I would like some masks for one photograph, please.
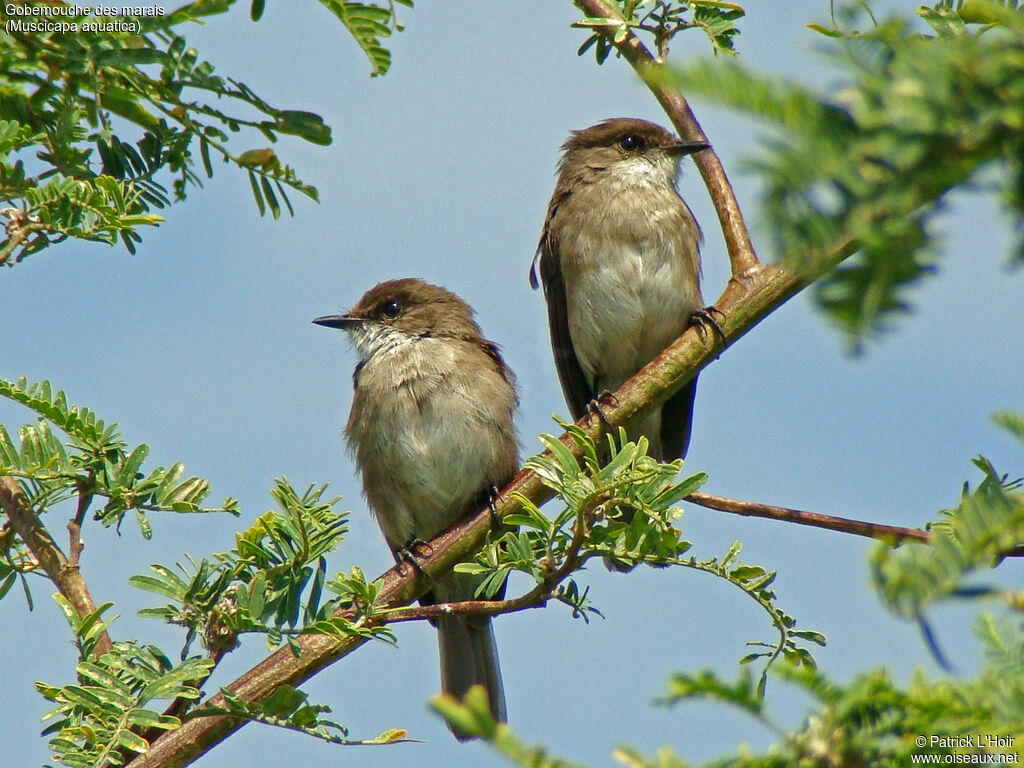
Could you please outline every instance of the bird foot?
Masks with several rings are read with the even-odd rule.
[[[407,564],[412,567],[413,571],[424,576],[430,576],[424,570],[417,559],[432,556],[433,550],[429,544],[413,535],[405,544],[394,551],[394,556],[400,575],[405,576],[403,566]]]
[[[727,340],[723,331],[719,323],[715,320],[714,315],[718,315],[725,321],[725,314],[716,307],[712,305],[693,312],[690,317],[689,325],[697,328],[702,340],[706,339],[707,329],[711,329],[721,340],[723,345],[727,345]]]
[[[602,410],[602,406],[609,407],[617,406],[619,402],[613,393],[607,390],[604,390],[586,404],[588,412],[597,418],[606,430],[611,431],[612,426]]]

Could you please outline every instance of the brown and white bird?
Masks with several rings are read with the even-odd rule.
[[[710,146],[702,142],[683,142],[662,127],[641,119],[615,118],[572,133],[564,145],[557,180],[530,275],[531,285],[536,289],[538,268],[547,304],[552,347],[563,392],[574,419],[581,418],[598,395],[616,390],[686,330],[696,316],[706,317],[700,289],[700,228],[676,189],[680,158]],[[643,433],[650,442],[650,455],[665,461],[684,456],[689,445],[697,377],[629,430],[631,440]]]
[[[365,496],[398,563],[417,542],[428,541],[480,508],[493,488],[504,486],[518,470],[518,445],[512,417],[517,404],[514,377],[494,344],[484,339],[469,306],[453,293],[415,278],[383,282],[366,293],[349,313],[317,318],[313,323],[346,330],[360,358],[354,373],[355,393],[345,434],[362,479]],[[492,713],[499,722],[507,718],[496,645],[489,616],[450,616],[437,619],[443,691],[462,697],[474,683],[486,687]],[[420,600],[424,604],[473,600],[480,577],[452,572],[437,581]]]

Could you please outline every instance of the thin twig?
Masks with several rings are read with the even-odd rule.
[[[381,612],[385,623],[391,623],[459,615],[495,615],[542,607],[553,598],[555,588],[580,566],[585,559],[579,554],[588,532],[596,509],[605,502],[601,497],[595,497],[589,504],[578,512],[575,519],[573,536],[560,565],[526,593],[516,598],[500,600],[473,600],[398,608]]]
[[[666,85],[670,71],[666,63],[654,57],[632,30],[617,44],[614,38],[620,27],[619,23],[592,27],[595,32],[604,36],[630,64],[652,92],[674,124],[682,139],[690,141],[708,141],[683,94],[677,89]],[[756,255],[735,194],[717,154],[710,149],[695,153],[692,157],[703,178],[719,218],[728,252],[733,275],[745,275],[761,267]],[[615,7],[601,0],[573,0],[588,17],[622,19]]]
[[[696,491],[685,498],[685,500],[703,507],[733,514],[771,519],[872,538],[896,547],[904,541],[931,542],[931,532],[923,529],[887,525],[858,520],[722,497]],[[1024,557],[1024,543],[1000,552],[999,557]]]
[[[550,599],[550,595],[535,597],[536,588],[516,598],[500,600],[487,600],[481,599],[398,608],[379,614],[383,624],[388,624],[461,615],[490,616],[544,607]]]
[[[867,537],[890,543],[899,543],[905,540],[928,542],[931,534],[923,529],[900,527],[826,515],[817,513],[717,496],[701,492],[693,492],[685,500],[703,507],[733,514],[772,519]]]
[[[35,513],[16,479],[5,475],[0,477],[0,505],[17,534],[32,553],[60,593],[71,605],[80,619],[96,611],[96,607],[85,581],[77,565],[69,563],[68,559]],[[98,657],[111,649],[112,645],[108,634],[104,630],[98,638],[95,652]]]
[[[90,488],[91,483],[79,482],[78,487],[78,503],[75,517],[67,524],[69,535],[69,565],[78,568],[81,553],[84,547],[81,537],[81,530],[87,510],[91,503],[93,494]]]
[[[11,222],[8,222],[9,227],[10,237],[0,250],[0,266],[5,265],[13,252],[34,232],[47,229],[45,225],[40,223],[27,223],[14,227],[10,227]]]

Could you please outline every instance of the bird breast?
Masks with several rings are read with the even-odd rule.
[[[468,342],[427,337],[408,337],[402,343],[390,345],[364,362],[358,373],[356,391],[346,433],[364,482],[367,499],[392,547],[402,546],[412,537],[429,540],[471,511],[480,491],[505,480],[516,470],[517,447],[511,421],[516,395],[497,368],[478,347]]]
[[[558,239],[567,293],[569,329],[576,355],[594,390],[615,389],[646,364],[684,331],[693,312],[703,306],[699,285],[699,229],[689,209],[670,185],[647,183],[640,176],[577,188],[557,216],[580,225],[559,227]]]

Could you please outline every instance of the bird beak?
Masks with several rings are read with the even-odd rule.
[[[333,315],[319,317],[311,321],[315,324],[332,328],[347,329],[360,322],[360,318],[347,314]]]
[[[700,141],[681,141],[674,144],[664,147],[665,151],[671,154],[677,155],[681,157],[687,155],[710,148],[711,145],[706,142]]]

